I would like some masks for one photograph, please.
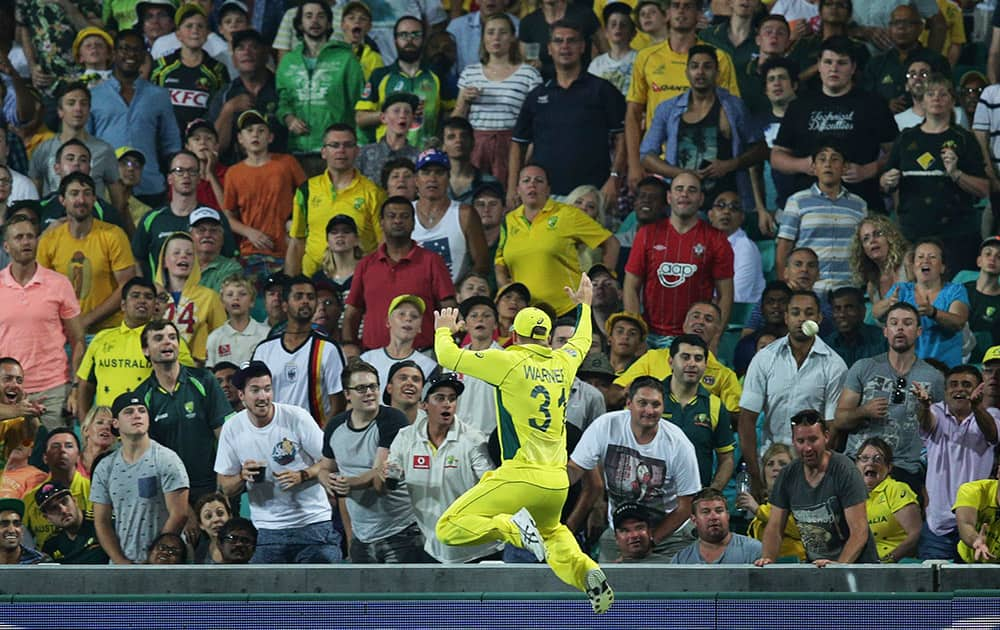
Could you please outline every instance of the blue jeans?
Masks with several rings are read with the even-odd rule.
[[[361,541],[356,538],[352,538],[350,548],[350,561],[354,564],[385,563],[414,563],[435,562],[424,551],[425,539],[417,524],[413,523],[401,531],[382,539],[366,543]]]
[[[656,334],[651,332],[647,336],[646,340],[647,346],[651,349],[662,349],[669,348],[674,337],[673,335],[669,336]]]
[[[336,563],[342,561],[341,537],[329,520],[301,527],[278,530],[270,529],[259,529],[257,544],[251,563],[258,564],[325,563]]]
[[[922,527],[918,547],[918,556],[921,560],[936,559],[942,559],[955,562],[959,560],[957,545],[960,539],[957,529],[943,535],[938,535],[931,531],[925,521]]]

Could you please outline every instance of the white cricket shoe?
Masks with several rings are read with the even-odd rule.
[[[587,588],[586,592],[590,600],[595,614],[603,614],[610,608],[614,601],[614,593],[607,581],[606,576],[602,569],[597,568],[588,572],[586,579],[586,584]]]
[[[525,549],[533,553],[540,563],[546,561],[546,550],[541,535],[531,514],[526,508],[522,508],[510,518],[519,531],[521,538],[521,546]]]

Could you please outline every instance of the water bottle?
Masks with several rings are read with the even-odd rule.
[[[977,4],[974,9],[973,18],[973,33],[972,40],[976,43],[984,43],[988,42],[992,29],[992,18],[994,11],[993,3],[984,1]]]
[[[747,465],[745,462],[741,462],[735,479],[737,494],[746,493],[751,494],[751,480],[747,469]],[[748,519],[754,517],[748,510],[741,508],[739,511],[742,516]]]

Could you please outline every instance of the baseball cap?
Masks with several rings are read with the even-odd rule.
[[[347,15],[351,11],[355,9],[359,9],[366,13],[371,20],[372,18],[372,14],[370,8],[363,2],[359,0],[353,0],[346,3],[342,10],[342,15]]]
[[[617,529],[623,525],[626,520],[633,519],[649,522],[649,514],[647,509],[637,503],[631,502],[620,504],[614,511],[612,517],[614,527]]]
[[[423,315],[426,309],[426,305],[423,299],[418,296],[410,294],[403,294],[397,296],[391,301],[387,311],[387,315],[390,314],[403,303],[411,303],[417,308],[421,315]]]
[[[261,33],[255,29],[246,29],[233,33],[231,36],[231,45],[234,50],[247,40],[252,40],[261,45],[265,44],[266,42]]]
[[[143,19],[143,12],[148,8],[155,6],[164,7],[172,11],[176,10],[177,6],[176,2],[172,0],[143,0],[135,5],[136,16],[141,26]]]
[[[633,19],[632,9],[626,2],[616,1],[606,4],[602,12],[602,17],[605,24],[607,23],[611,15],[618,14],[622,14],[627,16],[631,19]]]
[[[387,95],[385,99],[381,104],[380,111],[384,112],[391,106],[397,103],[406,103],[410,105],[412,110],[415,112],[419,106],[420,102],[419,98],[415,94],[408,92],[394,92],[394,93]]]
[[[79,48],[86,37],[95,36],[101,37],[105,41],[109,48],[114,48],[113,40],[109,33],[98,27],[90,26],[79,31],[74,39],[71,49],[72,55],[74,59],[78,56]]]
[[[232,377],[231,382],[238,389],[244,389],[246,382],[251,379],[263,376],[271,377],[272,373],[268,367],[263,361],[256,360],[243,364],[240,368]]]
[[[25,510],[24,502],[22,500],[14,498],[4,498],[0,500],[0,512],[9,511],[13,511],[19,515],[23,519]]]
[[[196,118],[187,124],[184,133],[186,139],[191,137],[198,129],[208,129],[212,134],[218,136],[214,126],[208,120],[201,118]]]
[[[219,9],[219,16],[220,20],[225,13],[232,9],[236,9],[248,16],[250,13],[247,4],[239,0],[226,0],[221,5]]]
[[[607,275],[613,278],[615,277],[611,270],[603,264],[596,264],[591,266],[587,273],[588,277],[592,280],[599,275]]]
[[[266,278],[264,289],[265,292],[276,288],[281,290],[287,284],[290,279],[288,275],[281,271],[277,271]]]
[[[526,307],[518,312],[511,327],[520,337],[532,339],[547,339],[551,330],[551,320],[548,315],[542,310],[536,307]],[[544,330],[533,335],[533,330],[540,327]]]
[[[66,486],[59,482],[53,481],[43,483],[35,493],[35,499],[37,507],[44,511],[45,504],[50,501],[70,494],[70,490]]]
[[[326,225],[326,232],[329,234],[334,226],[342,225],[348,227],[353,233],[358,234],[358,228],[354,218],[345,214],[338,214],[331,218]]]
[[[487,296],[475,295],[467,298],[460,303],[458,308],[462,317],[467,318],[469,313],[473,307],[482,305],[483,306],[488,306],[493,312],[495,317],[498,318],[498,310],[493,300]]]
[[[174,21],[176,26],[180,27],[182,21],[193,15],[199,15],[207,17],[207,14],[201,5],[193,3],[185,3],[175,12]]]
[[[418,364],[412,360],[408,359],[394,363],[390,368],[387,375],[386,381],[383,385],[383,397],[382,395],[383,404],[387,405],[391,405],[391,399],[387,387],[399,370],[406,368],[415,368],[421,375],[422,379],[426,379],[426,377]]]
[[[991,361],[1000,360],[1000,345],[989,347],[985,353],[982,359],[982,363],[985,364]]]
[[[992,245],[1000,247],[1000,235],[994,235],[988,237],[981,242],[979,248],[980,253],[986,246]]]
[[[595,353],[597,354],[588,355],[578,369],[576,374],[586,374],[603,375],[608,376],[613,379],[616,375],[608,357],[603,353]]]
[[[422,400],[426,401],[433,392],[442,387],[450,387],[454,389],[456,395],[460,396],[464,390],[464,385],[455,373],[450,372],[437,375],[428,380],[425,384],[422,393]]]
[[[120,413],[126,408],[130,406],[139,405],[146,407],[146,403],[134,392],[126,392],[119,395],[114,401],[112,407],[112,416],[117,419]]]
[[[144,154],[136,148],[129,146],[123,146],[116,149],[115,152],[116,159],[119,161],[126,156],[131,156],[136,158],[145,166],[146,160]]]
[[[193,226],[202,221],[207,220],[214,221],[221,224],[222,222],[221,216],[217,210],[205,206],[201,206],[192,211],[189,217],[189,225]]]
[[[435,165],[446,169],[450,169],[450,160],[445,153],[437,149],[431,148],[420,153],[417,159],[415,167],[417,172],[424,168]]]
[[[531,297],[530,290],[523,283],[517,282],[513,282],[499,288],[495,297],[495,302],[498,303],[503,295],[510,291],[516,291],[520,293],[527,303],[531,303]]]
[[[252,109],[244,112],[238,117],[237,124],[238,129],[241,131],[254,124],[259,124],[268,125],[268,121],[266,116],[258,111]]]
[[[484,182],[475,188],[472,197],[473,201],[483,195],[489,195],[502,200],[504,199],[504,192],[499,182]]]
[[[606,321],[605,328],[608,335],[610,335],[615,323],[621,320],[629,321],[635,323],[640,329],[644,338],[649,333],[648,326],[641,316],[635,313],[627,311],[620,311],[609,316]]]

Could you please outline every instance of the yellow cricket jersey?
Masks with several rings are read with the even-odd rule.
[[[294,198],[290,236],[299,239],[305,239],[305,252],[302,263],[302,271],[308,278],[321,268],[323,256],[327,246],[326,226],[330,219],[339,214],[344,214],[354,219],[358,229],[359,245],[365,254],[372,253],[381,239],[381,230],[379,220],[379,209],[385,197],[385,191],[355,169],[355,175],[351,183],[343,190],[335,190],[327,170],[309,179],[298,188]]]
[[[560,316],[572,311],[575,305],[562,289],[567,286],[577,287],[581,274],[577,242],[593,249],[613,235],[578,208],[549,199],[530,223],[525,216],[523,205],[508,214],[502,223],[494,264],[506,266],[512,279],[527,286],[534,302],[545,302],[551,305]]]
[[[965,28],[962,10],[956,3],[951,0],[937,0],[937,4],[940,11],[946,22],[946,36],[941,50],[937,51],[946,56],[950,48],[954,44],[961,45],[967,43],[967,36]],[[926,46],[929,36],[929,30],[925,27],[919,38],[920,43]]]
[[[483,380],[495,386],[499,438],[503,462],[546,468],[565,468],[567,461],[565,423],[565,409],[576,372],[591,344],[591,315],[589,305],[581,305],[578,311],[577,328],[565,346],[557,350],[535,344],[516,345],[503,350],[491,349],[478,351],[459,349],[447,328],[437,328],[435,336],[435,350],[438,361],[445,368]]]
[[[88,235],[82,239],[75,238],[70,232],[68,221],[45,232],[39,239],[37,257],[38,264],[62,274],[68,278],[80,303],[81,313],[88,313],[97,307],[113,294],[118,286],[114,274],[132,268],[135,263],[128,238],[123,230],[117,226],[95,219]],[[117,326],[122,320],[122,311],[117,309],[105,319],[92,325],[87,332],[94,333],[103,329]]]
[[[374,50],[371,46],[364,44],[359,60],[363,70],[364,76],[366,80],[370,78],[373,71],[376,69],[384,66],[384,61],[380,53]]]
[[[623,2],[634,9],[638,0],[594,0],[592,9],[602,27],[606,26],[603,16],[603,12],[605,7],[613,2]],[[650,46],[651,42],[649,35],[642,31],[638,30],[638,21],[633,11],[632,17],[636,27],[635,33],[630,43],[631,48],[638,51]]]
[[[709,392],[720,398],[728,410],[733,413],[738,413],[740,409],[739,401],[742,393],[742,388],[734,371],[720,363],[713,353],[709,352],[705,373],[702,378],[701,383]],[[669,349],[652,349],[643,354],[623,373],[614,380],[614,384],[627,389],[633,380],[641,376],[650,376],[659,380],[663,380],[672,373]]]
[[[35,500],[35,492],[44,484],[52,479],[49,475],[42,483],[30,490],[23,498],[25,506],[24,521],[25,528],[32,533],[36,549],[41,549],[45,542],[57,533],[57,528],[45,518]],[[78,472],[75,472],[70,484],[69,490],[80,509],[86,512],[92,511],[92,505],[90,501],[90,493],[91,481]]]
[[[787,557],[795,557],[804,562],[807,558],[803,543],[801,541],[801,536],[793,515],[789,513],[786,521],[786,525],[778,555],[782,558]],[[772,505],[766,502],[759,505],[756,515],[749,525],[747,535],[763,542],[763,533],[771,514]]]
[[[952,509],[954,511],[961,507],[971,507],[977,511],[976,530],[980,531],[984,524],[987,528],[985,539],[990,553],[1000,559],[1000,505],[997,500],[998,486],[998,479],[985,479],[961,484],[958,490],[955,503]],[[975,562],[973,549],[961,540],[958,544],[958,551],[961,558],[968,563]]]
[[[207,357],[207,337],[210,332],[226,323],[227,317],[219,295],[216,291],[200,285],[201,271],[197,256],[192,261],[191,271],[175,304],[172,300],[168,305],[163,318],[175,323],[182,338],[188,345],[195,360],[204,361]],[[167,288],[169,284],[164,262],[167,247],[162,247],[159,255],[158,266],[158,280]]]
[[[906,539],[907,533],[894,515],[897,511],[910,504],[917,504],[917,498],[915,492],[905,483],[886,477],[882,482],[872,489],[866,503],[868,522],[876,543],[878,558],[884,558]]]
[[[656,107],[661,103],[671,98],[678,96],[691,87],[686,76],[687,53],[678,53],[671,49],[668,40],[640,50],[633,65],[631,81],[626,101],[645,105],[646,116],[645,121],[646,130],[650,127]],[[735,96],[740,96],[732,59],[725,51],[717,50],[719,69],[717,84]],[[708,44],[700,39],[695,44]]]
[[[134,391],[138,385],[149,377],[152,372],[151,362],[142,354],[140,337],[144,326],[129,328],[123,321],[118,327],[104,330],[98,333],[89,344],[76,374],[78,378],[95,384],[95,406],[111,406],[118,395],[130,391]],[[181,364],[194,367],[194,363],[187,343],[183,339],[180,341],[179,358]]]

